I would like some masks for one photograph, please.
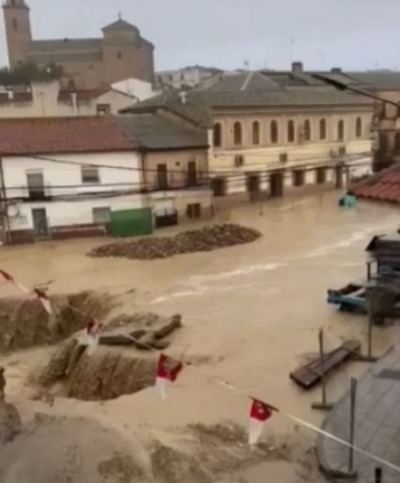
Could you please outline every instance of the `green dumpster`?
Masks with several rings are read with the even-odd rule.
[[[112,235],[116,237],[126,237],[146,235],[153,233],[153,217],[151,208],[143,208],[137,209],[114,211],[111,214],[111,227]]]

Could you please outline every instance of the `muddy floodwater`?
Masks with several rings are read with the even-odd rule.
[[[173,352],[199,361],[199,373],[186,371],[171,397],[176,410],[169,413],[167,419],[143,396],[138,393],[136,410],[142,422],[159,428],[200,420],[233,419],[240,423],[246,424],[248,402],[242,394],[251,394],[315,423],[320,423],[322,415],[310,410],[310,403],[320,397],[319,388],[306,394],[289,380],[289,373],[310,354],[317,352],[318,329],[325,328],[327,348],[332,348],[347,338],[359,338],[366,345],[366,317],[340,313],[326,303],[326,289],[365,278],[365,246],[373,235],[396,230],[400,224],[399,209],[391,206],[360,202],[355,209],[338,208],[338,191],[292,199],[285,199],[263,204],[248,204],[217,215],[216,222],[227,221],[258,229],[264,236],[254,243],[205,253],[177,256],[166,260],[136,261],[121,259],[98,259],[86,257],[85,253],[95,246],[108,242],[104,239],[41,243],[36,245],[0,249],[1,268],[10,272],[26,285],[48,285],[50,293],[71,292],[87,289],[106,291],[116,295],[123,311],[136,310],[154,311],[163,314],[182,313],[185,327],[174,342]],[[329,379],[328,397],[334,401],[347,386],[351,376],[360,374],[368,368],[361,363],[349,363]],[[398,328],[375,329],[374,351],[377,355],[399,340]],[[270,423],[271,433],[285,433],[293,431],[293,426],[281,417]],[[206,374],[227,380],[237,388],[236,392],[215,384]],[[164,231],[169,235],[177,229]]]

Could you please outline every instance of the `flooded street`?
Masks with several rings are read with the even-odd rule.
[[[265,204],[261,215],[260,205],[248,205],[232,209],[228,221],[261,230],[263,237],[255,243],[231,248],[155,261],[134,261],[122,259],[98,259],[86,257],[85,253],[95,245],[106,243],[104,239],[41,244],[0,249],[1,267],[27,285],[49,284],[50,293],[76,292],[85,289],[109,292],[117,296],[120,311],[144,310],[165,314],[181,313],[185,327],[175,340],[170,352],[198,361],[198,372],[188,369],[172,392],[167,414],[159,409],[159,403],[148,391],[109,402],[100,409],[99,418],[112,419],[115,425],[134,409],[137,426],[145,425],[159,431],[197,421],[213,422],[230,418],[245,425],[249,406],[245,394],[257,396],[284,410],[319,425],[322,415],[311,410],[310,403],[320,398],[319,388],[306,394],[289,380],[289,373],[311,353],[317,353],[318,329],[325,328],[327,348],[332,348],[347,338],[360,338],[365,349],[366,317],[340,313],[326,303],[326,289],[365,278],[365,248],[372,235],[396,230],[399,225],[398,209],[383,205],[360,203],[355,209],[345,210],[337,207],[338,191],[291,200],[283,200]],[[328,397],[333,400],[340,396],[349,383],[349,377],[365,372],[367,365],[360,363],[349,363],[329,379]],[[398,328],[377,329],[374,338],[374,351],[377,356],[399,340]],[[293,425],[283,417],[276,417],[268,426],[270,433],[278,436],[293,432]],[[91,403],[80,403],[81,409],[72,400],[56,404],[55,411],[91,412]],[[222,378],[235,386],[235,392],[216,384],[212,377]],[[302,431],[298,437],[312,441],[313,435]]]

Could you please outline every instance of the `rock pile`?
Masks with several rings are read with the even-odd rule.
[[[261,236],[261,233],[256,230],[238,225],[232,224],[223,224],[204,228],[199,230],[188,231],[180,233],[172,237],[151,237],[133,241],[113,243],[98,247],[92,250],[88,255],[94,257],[122,257],[134,259],[148,260],[166,258],[179,254],[183,254],[197,252],[209,251],[224,247],[253,242]]]

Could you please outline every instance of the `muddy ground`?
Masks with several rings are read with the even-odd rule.
[[[1,248],[1,266],[27,286],[46,287],[51,295],[63,297],[89,290],[112,297],[112,308],[106,316],[107,321],[118,315],[150,311],[165,316],[182,313],[184,328],[175,334],[169,352],[191,362],[194,372],[188,367],[168,393],[168,401],[161,401],[153,387],[104,401],[84,401],[68,396],[65,386],[53,385],[49,394],[40,394],[29,376],[45,366],[62,342],[52,340],[43,346],[10,344],[0,359],[7,372],[7,398],[19,411],[24,429],[35,422],[35,413],[44,414],[61,422],[64,418],[87,422],[95,427],[93,435],[111,434],[100,461],[88,450],[87,463],[105,482],[104,470],[117,472],[120,465],[132,468],[127,458],[144,460],[143,467],[152,478],[174,478],[174,473],[161,474],[152,466],[151,456],[161,445],[190,457],[181,465],[201,478],[212,477],[212,481],[260,483],[271,473],[277,483],[316,482],[323,481],[316,470],[313,449],[316,435],[305,429],[297,427],[281,415],[274,415],[265,428],[264,441],[273,454],[280,448],[287,449],[286,456],[272,459],[263,452],[259,461],[252,460],[244,449],[239,466],[229,472],[231,461],[215,451],[215,447],[226,445],[207,440],[192,428],[199,424],[209,427],[232,424],[244,430],[247,426],[249,402],[243,393],[257,396],[293,414],[319,425],[323,415],[310,409],[311,402],[320,399],[319,388],[306,394],[289,380],[288,373],[310,354],[317,352],[318,329],[324,328],[328,349],[348,338],[359,338],[365,346],[367,328],[364,318],[337,312],[326,304],[326,289],[363,278],[365,273],[365,247],[373,234],[398,229],[398,211],[389,206],[360,203],[355,210],[343,210],[337,207],[338,192],[292,200],[287,199],[267,204],[239,207],[229,214],[229,221],[258,230],[264,235],[254,243],[208,252],[150,261],[86,257],[87,252],[105,243],[104,239],[38,244],[34,246]],[[343,366],[328,382],[328,398],[335,401],[348,386],[350,377],[366,371],[366,365],[354,362]],[[20,454],[32,445],[33,432],[27,433],[16,447],[18,439],[6,446],[8,483],[26,483],[23,479],[17,480]],[[374,330],[374,350],[378,355],[399,339],[398,327]],[[72,438],[59,457],[74,469],[78,456],[69,446],[86,444],[85,432],[65,430]],[[31,465],[49,457],[35,447],[34,453],[27,460],[25,474],[34,474]],[[38,432],[41,441],[52,443],[59,434],[51,425]],[[136,357],[140,352],[133,348],[123,348],[120,353],[125,357]],[[161,449],[157,460],[171,461],[171,451]],[[5,298],[15,295],[11,286],[0,286],[1,293]],[[214,382],[217,376],[235,387],[237,392]],[[203,463],[192,468],[191,457]],[[229,451],[236,454],[237,448],[227,444]],[[105,461],[109,463],[101,466],[103,475],[96,468]],[[218,462],[223,466],[221,471],[215,469]],[[166,230],[166,234],[174,234],[177,230]],[[113,447],[121,457],[114,456]]]

